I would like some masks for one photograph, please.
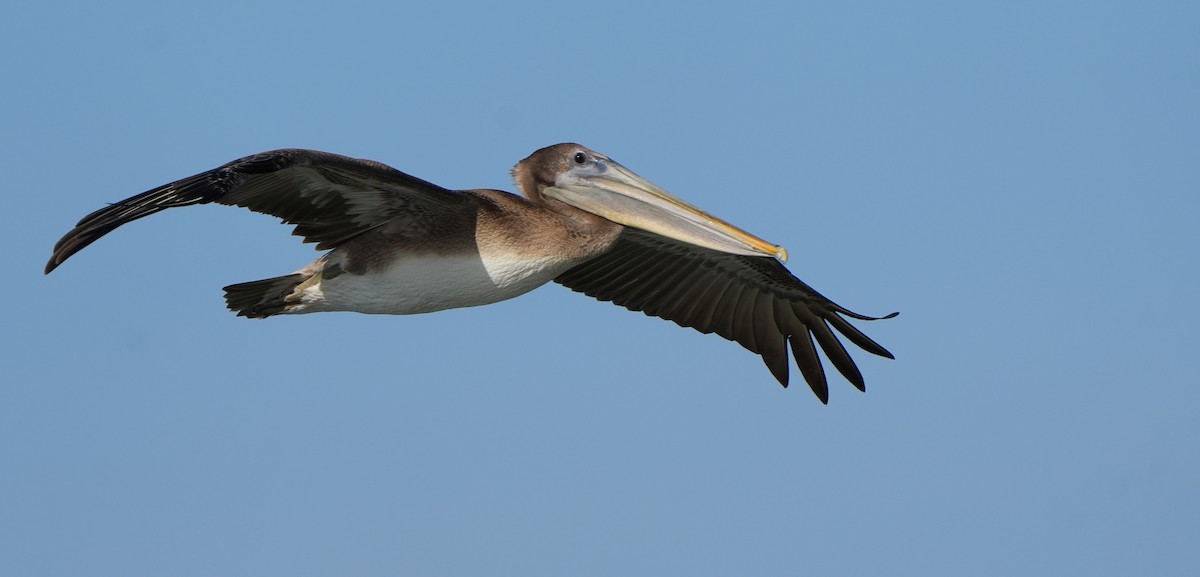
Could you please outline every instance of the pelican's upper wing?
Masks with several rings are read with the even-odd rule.
[[[156,188],[108,206],[85,217],[57,243],[44,272],[50,272],[72,255],[121,225],[171,207],[217,202],[276,216],[295,226],[294,234],[303,236],[306,242],[316,242],[318,249],[330,248],[403,215],[415,219],[433,219],[455,209],[467,209],[469,196],[420,180],[381,163],[310,150],[284,149],[257,154],[236,160],[218,168]]]
[[[761,355],[772,373],[785,388],[788,382],[788,343],[809,386],[823,402],[828,403],[828,388],[825,374],[814,345],[814,339],[840,373],[860,390],[865,390],[864,378],[830,326],[855,344],[874,354],[894,359],[891,353],[846,321],[840,314],[862,320],[879,320],[849,311],[833,302],[803,283],[773,258],[730,254],[692,245],[628,227],[609,251],[564,273],[554,280],[578,292],[708,333],[715,333]]]

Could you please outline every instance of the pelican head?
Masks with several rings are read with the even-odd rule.
[[[787,253],[783,247],[767,242],[684,201],[604,155],[575,143],[563,143],[538,150],[515,166],[512,173],[523,193],[532,198],[544,197],[554,199],[576,208],[623,225],[651,232],[690,244],[728,253],[756,256],[770,256],[786,263]]]

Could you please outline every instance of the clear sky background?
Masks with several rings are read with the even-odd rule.
[[[1196,375],[1200,246],[1200,8],[1193,2],[789,2],[712,7],[693,2],[286,3],[21,3],[6,7],[0,30],[5,269],[0,424],[0,574],[16,576],[623,575],[1195,575],[1200,563],[1200,380]],[[758,358],[735,344],[550,286],[496,306],[408,317],[325,314],[250,321],[224,310],[221,286],[292,272],[317,255],[271,218],[225,207],[180,208],[134,223],[90,246],[48,277],[40,273],[55,241],[82,216],[108,203],[254,152],[283,147],[313,148],[378,160],[449,188],[512,188],[506,170],[534,149],[563,140],[592,146],[687,200],[791,250],[790,270],[835,300],[867,315],[901,311],[897,319],[859,325],[896,354],[896,361],[855,354],[868,382],[866,395],[833,377],[830,406],[822,406],[793,371],[794,387],[781,389]]]

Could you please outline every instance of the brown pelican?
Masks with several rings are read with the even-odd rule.
[[[868,352],[889,358],[895,357],[844,319],[879,320],[850,311],[832,302],[792,275],[782,264],[787,251],[693,207],[602,154],[571,142],[540,149],[513,167],[512,176],[523,197],[496,190],[448,190],[376,162],[310,150],[286,149],[253,155],[120,201],[86,216],[57,243],[45,270],[47,274],[75,253],[121,225],[168,208],[216,202],[275,216],[296,227],[293,233],[329,252],[292,274],[224,287],[228,308],[250,318],[328,311],[350,311],[379,314],[412,314],[488,304],[518,296],[552,280],[578,292],[729,339],[758,354],[783,387],[788,384],[788,344],[807,383],[824,404],[828,402],[827,380],[813,340],[848,381],[865,391],[864,378],[831,327]]]

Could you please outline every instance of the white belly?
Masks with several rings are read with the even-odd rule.
[[[299,301],[285,312],[291,314],[330,311],[351,311],[373,314],[416,314],[454,308],[484,305],[519,296],[551,280],[573,265],[554,259],[517,259],[501,255],[490,257],[471,254],[459,256],[416,255],[398,258],[389,266],[363,275],[344,272],[330,278],[315,278],[297,288]],[[308,273],[342,261],[336,250],[300,272]]]

